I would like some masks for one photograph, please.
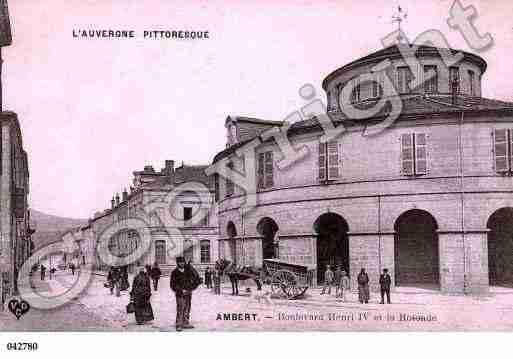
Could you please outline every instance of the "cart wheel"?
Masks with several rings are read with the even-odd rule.
[[[296,278],[295,274],[287,270],[277,270],[273,275],[271,281],[271,289],[273,294],[290,299],[294,298],[296,293],[298,292],[298,282]]]

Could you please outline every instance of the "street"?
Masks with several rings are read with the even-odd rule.
[[[371,293],[371,303],[366,305],[358,303],[356,293],[348,293],[346,302],[342,302],[333,295],[320,295],[320,288],[310,288],[303,299],[289,301],[273,298],[270,304],[245,292],[246,284],[241,282],[241,296],[232,296],[228,283],[223,286],[221,295],[217,296],[203,286],[193,293],[191,322],[195,327],[194,331],[299,331],[308,330],[331,331],[355,331],[378,330],[382,331],[413,330],[431,331],[450,330],[513,330],[513,290],[504,288],[493,288],[491,295],[481,297],[461,296],[446,296],[434,291],[411,288],[401,288],[392,294],[392,305],[380,305],[379,293]],[[95,274],[91,284],[81,296],[63,307],[49,311],[33,309],[18,321],[8,310],[0,314],[0,329],[12,331],[30,330],[37,331],[174,331],[175,309],[175,298],[169,287],[169,277],[162,277],[158,292],[154,292],[151,300],[156,319],[147,325],[137,326],[133,314],[126,314],[125,308],[130,299],[127,291],[121,293],[121,297],[117,297],[104,287],[105,276]],[[37,288],[44,293],[58,293],[72,286],[77,277],[67,272],[58,272],[54,279],[43,282],[36,278]]]

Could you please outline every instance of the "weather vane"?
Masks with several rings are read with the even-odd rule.
[[[397,39],[397,43],[401,43],[404,38],[402,35],[401,24],[407,17],[407,12],[403,11],[401,7],[402,6],[398,6],[398,11],[392,17],[392,23],[397,23],[397,33],[398,31]]]

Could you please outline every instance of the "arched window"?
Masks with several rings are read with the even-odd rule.
[[[210,248],[211,248],[209,240],[201,240],[200,245],[201,263],[210,263],[211,261],[211,255]]]
[[[183,245],[183,255],[187,263],[188,262],[193,262],[193,245],[191,240],[184,240]]]

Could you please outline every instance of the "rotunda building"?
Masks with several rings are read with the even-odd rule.
[[[235,172],[255,175],[257,203],[253,209],[244,211],[249,196],[234,178],[216,175],[216,192],[220,230],[219,255],[243,265],[261,265],[263,259],[274,258],[307,266],[312,270],[315,283],[322,283],[326,266],[340,267],[349,273],[352,289],[356,289],[356,275],[364,267],[370,278],[371,289],[378,290],[379,273],[386,267],[392,277],[393,287],[424,287],[447,293],[484,293],[492,286],[509,286],[513,281],[513,104],[481,97],[481,82],[488,64],[480,57],[471,53],[425,46],[394,45],[354,61],[330,73],[322,83],[327,96],[327,114],[340,134],[327,139],[321,114],[292,123],[285,134],[294,149],[304,151],[304,156],[288,166],[278,165],[287,155],[274,138],[263,134],[273,127],[285,128],[282,122],[232,116],[226,118],[227,148],[217,154],[212,162],[226,161]],[[371,116],[355,118],[350,109],[371,109]]]

